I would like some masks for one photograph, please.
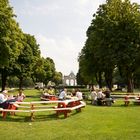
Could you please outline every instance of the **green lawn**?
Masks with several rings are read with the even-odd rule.
[[[88,103],[86,107],[82,109],[82,113],[75,113],[75,111],[72,112],[69,117],[65,119],[61,115],[58,119],[55,115],[55,112],[46,112],[36,113],[36,117],[34,122],[31,122],[29,119],[30,114],[26,113],[16,113],[16,116],[7,116],[6,120],[3,120],[0,116],[0,128],[1,126],[0,135],[0,139],[3,140],[57,140],[61,139],[62,140],[74,140],[72,139],[79,140],[140,140],[140,130],[139,126],[140,122],[140,106],[135,106],[131,104],[130,106],[126,107],[122,105],[123,103],[122,101],[118,101],[111,107],[105,107],[93,106]],[[26,98],[26,101],[33,100],[39,100],[40,91],[24,91],[26,95],[31,95],[31,92],[35,97]]]

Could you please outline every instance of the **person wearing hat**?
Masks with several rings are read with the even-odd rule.
[[[6,102],[7,100],[7,95],[4,90],[3,93],[0,93],[0,107],[5,109],[8,108],[8,103]]]

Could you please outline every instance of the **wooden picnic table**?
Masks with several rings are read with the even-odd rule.
[[[20,112],[28,112],[32,114],[30,116],[32,121],[34,118],[34,114],[35,112],[48,111],[56,111],[56,115],[59,116],[61,114],[63,114],[65,118],[68,116],[68,112],[69,114],[72,110],[81,111],[82,106],[83,107],[85,107],[86,104],[84,102],[77,99],[76,100],[74,99],[70,99],[72,100],[67,100],[59,101],[61,100],[53,101],[40,101],[24,102],[11,102],[10,105],[8,109],[1,109],[1,110],[3,113],[3,118],[6,118],[7,114],[7,112],[13,112],[11,113]],[[51,104],[51,106],[47,106],[44,104]],[[52,104],[54,104],[57,106],[52,106]],[[25,109],[20,109],[20,108],[24,108]]]
[[[41,96],[41,100],[46,101],[55,101],[59,99],[55,96],[57,95],[52,95],[46,94],[48,95],[43,95]]]

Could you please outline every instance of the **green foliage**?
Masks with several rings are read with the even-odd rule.
[[[31,75],[33,66],[34,66],[34,62],[35,63],[37,58],[40,57],[40,53],[39,48],[36,42],[36,39],[34,38],[35,37],[28,34],[24,34],[23,44],[24,48],[23,49],[18,57],[18,58],[15,65],[14,64],[14,69],[15,75],[21,80],[19,81],[22,82],[23,78],[26,78]],[[21,87],[20,88],[22,87],[22,83],[21,83],[20,84]]]
[[[56,79],[55,73],[56,73],[55,69],[55,65],[52,59],[50,58],[41,58],[40,53],[39,46],[36,41],[35,37],[29,34],[23,33],[18,24],[16,21],[14,13],[12,8],[9,4],[9,0],[0,0],[0,51],[0,71],[2,83],[2,90],[4,90],[6,85],[7,78],[12,75],[17,76],[20,80],[19,87],[22,88],[23,81],[27,78],[33,77],[32,78],[35,83],[36,81],[48,83],[48,81],[55,79],[56,82],[60,82],[60,78],[58,75]]]
[[[18,56],[22,47],[21,41],[22,35],[22,33],[18,25],[15,20],[12,8],[10,6],[8,0],[0,0],[0,32],[1,30],[0,37],[0,68],[3,68],[5,66],[9,66],[10,61],[12,61],[13,62]]]
[[[15,20],[13,12],[13,9],[10,7],[9,2],[8,0],[1,0],[0,3],[0,38],[0,70],[2,82],[2,89],[3,91],[6,85],[7,76],[10,75],[11,75],[12,69],[12,67],[20,53],[23,47],[22,42],[23,34],[16,21]]]
[[[85,46],[83,48],[79,57],[79,63],[81,74],[85,79],[90,80],[95,76],[99,85],[101,84],[103,79],[106,81],[106,85],[111,89],[113,83],[112,78],[113,80],[113,72],[117,66],[120,71],[121,75],[125,78],[128,89],[129,92],[133,92],[133,76],[135,72],[139,67],[138,61],[140,57],[140,46],[139,48],[140,42],[140,16],[139,5],[135,3],[131,4],[129,0],[109,0],[106,4],[100,5],[97,11],[93,16],[93,19],[91,24],[87,31],[87,38]]]
[[[61,72],[58,72],[56,71],[53,77],[53,80],[52,81],[57,85],[62,84],[62,77],[63,77]]]
[[[47,85],[48,82],[51,81],[58,83],[62,81],[62,75],[56,72],[55,67],[55,65],[52,59],[48,57],[49,58],[44,59],[46,58],[42,58],[38,59],[36,63],[33,68],[33,72],[32,77],[34,80],[34,82],[43,82]]]

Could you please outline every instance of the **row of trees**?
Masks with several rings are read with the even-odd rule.
[[[10,5],[8,0],[0,0],[0,76],[2,88],[2,90],[4,90],[6,86],[6,82],[9,77],[13,77],[16,76],[19,80],[19,88],[22,88],[23,82],[24,79],[28,78],[32,78],[33,82],[42,82],[47,83],[51,80],[58,84],[62,82],[62,75],[61,73],[56,71],[55,69],[55,65],[52,59],[50,58],[46,58],[41,57],[40,53],[39,46],[36,41],[35,37],[29,34],[23,33],[23,32],[16,21],[14,13],[12,8]]]
[[[98,83],[101,89],[104,81],[108,87],[112,90],[113,84],[120,82],[119,79],[125,84],[127,85],[127,92],[133,92],[134,86],[139,85],[140,71],[140,13],[140,6],[136,3],[131,3],[130,0],[107,0],[105,4],[100,5],[97,11],[93,16],[93,19],[87,31],[87,39],[85,45],[82,50],[79,56],[79,71],[77,75],[79,81],[88,84],[93,84]]]

